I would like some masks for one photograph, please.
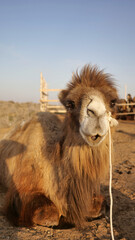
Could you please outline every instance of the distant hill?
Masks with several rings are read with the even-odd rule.
[[[40,111],[40,104],[33,103],[31,102],[21,103],[10,101],[0,101],[0,128],[5,128],[10,127],[18,122],[23,121],[25,119],[27,119],[32,116],[36,113]]]

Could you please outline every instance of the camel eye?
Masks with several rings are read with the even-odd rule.
[[[66,109],[69,110],[73,110],[75,108],[75,104],[74,101],[70,100],[69,99],[66,103]]]
[[[90,117],[91,116],[95,115],[94,111],[93,111],[89,109],[87,109],[87,113]]]

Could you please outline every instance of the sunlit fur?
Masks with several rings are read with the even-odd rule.
[[[79,128],[82,117],[85,99],[88,94],[95,91],[102,99],[105,105],[106,110],[110,112],[110,102],[117,97],[117,92],[110,76],[100,71],[95,67],[85,66],[80,73],[76,73],[68,85],[66,90],[61,91],[59,98],[63,105],[67,107],[67,112],[64,118],[59,118],[55,115],[50,113],[39,113],[33,118],[27,122],[19,126],[0,142],[0,180],[8,189],[6,197],[5,209],[5,213],[9,220],[16,225],[26,226],[30,226],[36,223],[48,226],[57,225],[61,222],[61,216],[65,217],[65,221],[79,226],[83,225],[87,217],[91,218],[99,215],[103,199],[100,196],[100,183],[107,173],[108,167],[108,135],[97,147],[90,147],[80,134]],[[69,100],[74,101],[74,108],[68,108],[68,104]]]

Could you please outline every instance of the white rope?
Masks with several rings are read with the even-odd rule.
[[[109,187],[110,201],[110,227],[112,240],[114,240],[113,226],[112,213],[113,204],[112,189],[112,168],[111,153],[111,134],[110,125],[109,127],[109,162],[110,174]]]

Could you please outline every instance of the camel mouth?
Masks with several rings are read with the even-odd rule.
[[[94,146],[96,146],[100,144],[104,139],[106,135],[106,134],[102,136],[98,134],[91,136],[86,136],[85,134],[85,139],[89,145]]]
[[[97,135],[91,136],[92,141],[96,141],[98,139],[102,137],[98,134]]]
[[[87,143],[88,144],[91,146],[97,146],[103,141],[106,136],[106,134],[104,135],[98,135],[100,134],[93,135],[89,135],[85,134],[80,128],[80,132],[83,138]]]
[[[90,136],[86,136],[86,137],[88,141],[93,143],[96,144],[100,143],[103,137],[104,136],[102,136],[98,134]]]

